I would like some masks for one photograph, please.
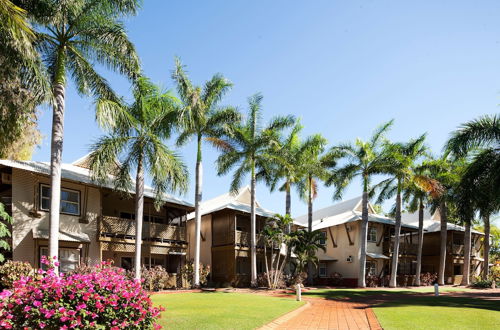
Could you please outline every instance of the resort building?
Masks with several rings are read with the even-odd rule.
[[[338,273],[342,276],[344,286],[357,286],[360,255],[360,236],[362,201],[361,196],[338,203],[334,205],[313,212],[312,230],[321,230],[324,238],[323,242],[326,252],[318,250],[317,255],[319,262],[315,280],[319,284],[328,284],[332,274]],[[390,260],[392,256],[395,221],[387,217],[377,214],[370,203],[368,209],[369,218],[367,244],[366,274],[379,277],[390,273]],[[401,229],[400,258],[398,269],[398,274],[411,274],[414,270],[417,247],[416,249],[417,227],[409,224],[403,224]],[[299,227],[307,228],[308,224],[307,214],[294,219],[294,224]]]
[[[64,272],[70,271],[81,263],[95,264],[101,261],[113,260],[115,265],[128,269],[134,264],[135,225],[135,205],[133,192],[127,195],[114,191],[112,185],[98,185],[92,181],[88,167],[88,158],[85,157],[73,163],[62,165],[62,180],[59,243],[60,269]],[[11,226],[12,238],[10,242],[12,249],[10,258],[14,260],[27,261],[35,267],[40,267],[40,257],[48,253],[48,238],[50,195],[49,162],[0,160],[0,200],[14,220]],[[172,196],[163,196],[164,203],[158,211],[153,207],[154,195],[152,188],[145,186],[145,198],[142,254],[144,266],[162,265],[169,273],[176,274],[184,261],[187,250],[186,225],[187,214],[194,209],[192,204]]]
[[[218,286],[230,285],[239,287],[250,285],[250,219],[251,205],[250,200],[251,196],[249,187],[244,187],[236,194],[225,194],[201,203],[201,246],[200,263],[211,265],[211,281]],[[259,233],[265,225],[265,219],[271,217],[276,213],[263,209],[256,200],[256,210],[257,274],[265,271],[262,239]],[[187,227],[189,245],[188,250],[189,258],[194,258],[195,225],[194,212],[189,214]]]
[[[445,282],[448,284],[460,284],[462,280],[464,261],[464,236],[465,228],[455,224],[447,223],[447,251],[445,269]],[[431,214],[427,208],[424,212],[424,239],[422,253],[422,272],[437,273],[439,268],[439,260],[441,236],[440,235],[440,215],[438,211]],[[473,229],[471,231],[471,268],[470,272],[471,276],[479,276],[482,270],[484,261],[482,257],[482,250],[485,234]],[[402,222],[408,225],[418,226],[418,212],[414,213],[403,213],[402,218]]]

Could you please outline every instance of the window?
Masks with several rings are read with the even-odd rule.
[[[327,235],[326,231],[321,231],[321,236],[319,242],[322,246],[326,245]]]
[[[59,271],[62,273],[67,273],[75,270],[80,263],[80,249],[68,248],[59,248]],[[40,260],[42,256],[48,257],[48,247],[42,247],[40,250]],[[42,269],[46,270],[47,266],[43,264],[40,265]]]
[[[326,263],[320,263],[319,266],[319,277],[326,277],[327,275],[327,267]]]
[[[377,242],[377,229],[374,225],[370,225],[368,229],[367,241],[370,242]]]
[[[375,276],[377,272],[376,261],[366,261],[366,274],[370,276]]]
[[[134,258],[132,257],[121,257],[121,268],[122,268],[126,270],[132,270],[134,267]]]
[[[159,257],[144,257],[144,266],[148,267],[151,265],[152,268],[156,266],[160,266],[164,268],[165,268],[165,258]]]
[[[159,216],[151,216],[143,214],[143,221],[146,222],[151,222],[158,223],[162,224],[165,223],[165,219]],[[125,219],[131,220],[135,220],[135,215],[134,213],[126,212],[120,212],[120,218]]]
[[[80,192],[78,191],[61,188],[60,212],[63,213],[73,215],[80,215]],[[51,191],[50,186],[46,185],[40,185],[40,209],[44,211],[50,211],[50,201]]]

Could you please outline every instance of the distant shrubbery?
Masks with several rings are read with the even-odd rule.
[[[188,287],[192,287],[193,285],[194,267],[194,262],[195,261],[191,260],[187,262],[186,263],[186,264],[181,267],[180,274],[182,279],[186,282]],[[200,269],[199,273],[200,283],[202,285],[206,285],[208,276],[209,275],[211,270],[209,265],[204,265],[200,262]]]
[[[66,329],[70,328],[91,329],[151,329],[160,327],[155,322],[160,313],[161,309],[153,307],[147,291],[142,288],[140,282],[127,278],[124,270],[114,267],[107,263],[103,263],[98,266],[86,269],[81,273],[62,274],[58,277],[51,266],[48,271],[39,270],[36,276],[23,276],[18,280],[13,282],[13,290],[3,290],[0,294],[0,328],[7,329],[29,328],[34,329]]]

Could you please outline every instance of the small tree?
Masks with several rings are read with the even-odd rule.
[[[300,230],[290,234],[291,236],[290,241],[292,250],[296,256],[296,273],[300,274],[305,272],[306,268],[308,264],[316,266],[318,265],[318,259],[315,253],[319,250],[326,251],[325,245],[321,244],[322,235],[321,231],[317,230],[313,231]],[[308,276],[312,276],[312,274],[308,274]]]
[[[5,239],[6,237],[10,237],[11,235],[8,226],[12,221],[12,219],[8,213],[6,211],[4,206],[1,202],[0,205],[0,220],[4,221],[0,221],[0,262],[4,262],[5,258],[5,257],[1,252],[3,250],[10,250],[10,246],[6,240]]]
[[[288,252],[288,247],[291,237],[287,232],[288,226],[294,221],[289,214],[282,216],[282,215],[277,214],[272,218],[271,218],[263,229],[263,233],[265,240],[264,249],[265,263],[268,285],[269,288],[274,289],[276,288],[287,260]],[[268,262],[267,246],[271,249],[271,261]],[[285,257],[281,258],[282,247],[285,247],[284,256]]]

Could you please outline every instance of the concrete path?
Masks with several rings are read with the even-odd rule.
[[[351,330],[354,329],[382,329],[372,310],[366,304],[342,301],[337,301],[322,299],[314,299],[310,298],[306,300],[308,304],[291,313],[285,315],[277,319],[260,329],[336,329],[340,330],[347,329]]]

